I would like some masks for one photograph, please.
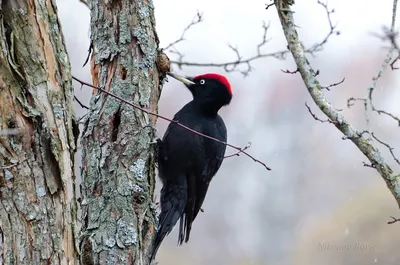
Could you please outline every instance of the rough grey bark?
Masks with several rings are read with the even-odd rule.
[[[73,170],[73,157],[76,147],[75,137],[73,132],[74,122],[72,103],[73,97],[70,69],[70,64],[57,15],[57,10],[54,1],[42,0],[0,0],[0,175],[0,264],[78,264],[77,252],[75,246],[76,203],[75,196],[75,178]]]
[[[297,32],[293,16],[293,12],[291,8],[292,1],[284,0],[277,0],[275,3],[281,23],[285,37],[288,43],[288,48],[292,54],[298,70],[313,100],[320,109],[332,122],[335,127],[343,133],[345,139],[351,140],[356,146],[368,159],[386,183],[397,202],[400,208],[400,175],[392,170],[390,166],[382,156],[380,152],[373,144],[371,140],[363,137],[363,133],[353,128],[353,127],[336,108],[334,108],[324,95],[320,84],[317,78],[316,71],[313,69],[305,55],[304,49]]]
[[[155,208],[152,200],[155,182],[154,131],[156,118],[148,115],[101,93],[95,92],[91,100],[89,113],[85,122],[82,138],[83,155],[82,160],[82,231],[80,242],[82,264],[148,264],[148,251],[154,233],[155,215]],[[160,94],[159,76],[155,62],[157,53],[158,39],[155,30],[154,9],[151,1],[141,0],[130,1],[120,0],[91,0],[89,4],[91,15],[91,40],[93,47],[91,66],[93,84],[116,94],[153,112],[157,112],[157,105]]]

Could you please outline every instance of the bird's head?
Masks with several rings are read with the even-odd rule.
[[[194,102],[200,104],[201,107],[208,109],[217,113],[220,108],[224,106],[229,104],[232,98],[232,91],[231,86],[229,82],[226,77],[215,73],[209,73],[200,75],[193,77],[186,77],[180,76],[174,73],[169,72],[168,75],[182,82],[192,93]]]

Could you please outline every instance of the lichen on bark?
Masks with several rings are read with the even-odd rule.
[[[5,133],[0,135],[0,196],[0,264],[78,264],[77,254],[75,246],[76,209],[75,192],[75,178],[73,170],[73,158],[76,147],[76,141],[73,130],[75,120],[72,106],[73,92],[71,80],[70,65],[57,15],[57,10],[54,1],[39,0],[35,1],[22,0],[8,1],[2,0],[0,5],[0,129]]]
[[[82,140],[83,152],[82,165],[82,217],[83,221],[80,239],[80,246],[82,254],[82,264],[148,264],[148,251],[153,236],[155,220],[155,209],[153,199],[155,171],[154,154],[155,146],[153,142],[155,135],[154,128],[157,119],[96,91],[91,99],[89,113],[85,121]],[[155,30],[154,9],[151,1],[94,0],[89,2],[91,13],[91,40],[93,47],[91,63],[93,84],[103,88],[128,100],[149,109],[153,112],[157,112],[157,105],[160,94],[160,79],[155,63],[158,45],[158,40]]]

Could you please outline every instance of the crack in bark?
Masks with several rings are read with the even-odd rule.
[[[71,87],[70,66],[61,34],[54,35],[59,26],[55,9],[55,1],[41,1],[19,0],[2,2],[2,16],[0,22],[5,23],[11,28],[8,43],[5,43],[4,33],[0,28],[0,79],[2,86],[0,97],[7,108],[3,107],[0,119],[5,119],[0,127],[15,127],[23,129],[22,136],[1,136],[1,140],[7,144],[10,151],[10,155],[4,149],[0,150],[0,165],[6,159],[13,159],[18,161],[12,172],[14,177],[1,187],[0,227],[7,246],[1,250],[6,264],[40,264],[47,262],[58,264],[78,264],[77,254],[74,250],[73,236],[76,216],[69,212],[72,195],[68,195],[75,185],[73,172],[74,142],[75,138],[72,132],[72,122],[73,116]],[[5,56],[7,45],[12,45],[15,57],[23,68],[19,68],[25,77],[30,77],[23,80],[14,73]],[[49,182],[54,182],[55,188],[51,191]],[[37,38],[42,41],[36,42],[31,41]],[[48,34],[47,28],[54,30]],[[56,192],[60,188],[65,192]]]

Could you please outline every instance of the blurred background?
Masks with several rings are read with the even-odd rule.
[[[266,58],[252,62],[253,70],[245,79],[239,72],[227,73],[221,68],[190,67],[174,68],[177,72],[190,75],[212,72],[225,74],[231,82],[234,95],[232,103],[221,111],[228,129],[228,142],[242,147],[251,142],[250,153],[273,168],[271,172],[244,156],[226,159],[213,181],[203,206],[204,212],[199,215],[194,224],[190,243],[178,248],[176,228],[164,242],[156,259],[161,264],[230,264],[234,265],[251,264],[336,264],[399,264],[400,254],[398,247],[400,240],[399,224],[387,225],[391,215],[400,217],[397,204],[376,170],[362,166],[367,160],[349,140],[342,140],[342,134],[331,124],[318,122],[313,119],[304,104],[308,103],[314,113],[321,118],[326,119],[312,101],[299,74],[284,74],[281,69],[295,70],[293,59],[289,54],[286,60]],[[185,26],[191,22],[197,11],[203,12],[205,21],[188,30],[185,41],[175,46],[185,56],[184,60],[201,63],[230,61],[236,59],[235,54],[227,48],[227,43],[237,47],[243,57],[254,56],[263,33],[261,21],[270,22],[269,43],[262,48],[264,52],[272,52],[286,49],[286,42],[274,7],[265,11],[266,0],[239,1],[219,0],[186,1],[182,0],[154,0],[157,29],[162,48],[179,38]],[[377,2],[361,0],[330,0],[328,5],[336,10],[331,16],[341,34],[330,38],[323,51],[309,57],[314,68],[320,70],[319,79],[324,86],[346,79],[344,83],[326,92],[328,98],[358,130],[366,129],[364,107],[362,101],[348,109],[346,100],[351,97],[364,97],[387,53],[389,45],[372,34],[383,34],[382,27],[391,25],[392,0],[384,0]],[[89,45],[89,9],[77,0],[57,0],[58,10],[72,65],[72,74],[91,83],[89,66],[82,68]],[[322,40],[330,30],[325,10],[314,0],[296,1],[294,14],[301,40],[307,48]],[[374,105],[400,117],[399,73],[388,69],[378,82],[374,95]],[[190,94],[178,81],[171,80],[163,87],[159,111],[162,115],[170,117],[192,98]],[[400,149],[399,127],[395,121],[385,116],[369,113],[370,127],[380,139],[390,144],[396,151]],[[74,83],[77,97],[88,104],[91,91]],[[394,162],[386,148],[377,145],[394,170],[399,173],[399,165]],[[158,136],[162,137],[167,125],[166,121],[158,120]],[[76,104],[77,116],[82,116],[86,112]],[[80,166],[80,151],[75,158]],[[167,53],[172,60],[177,58],[171,53]],[[235,151],[227,148],[227,155]],[[79,177],[79,168],[75,171]]]

